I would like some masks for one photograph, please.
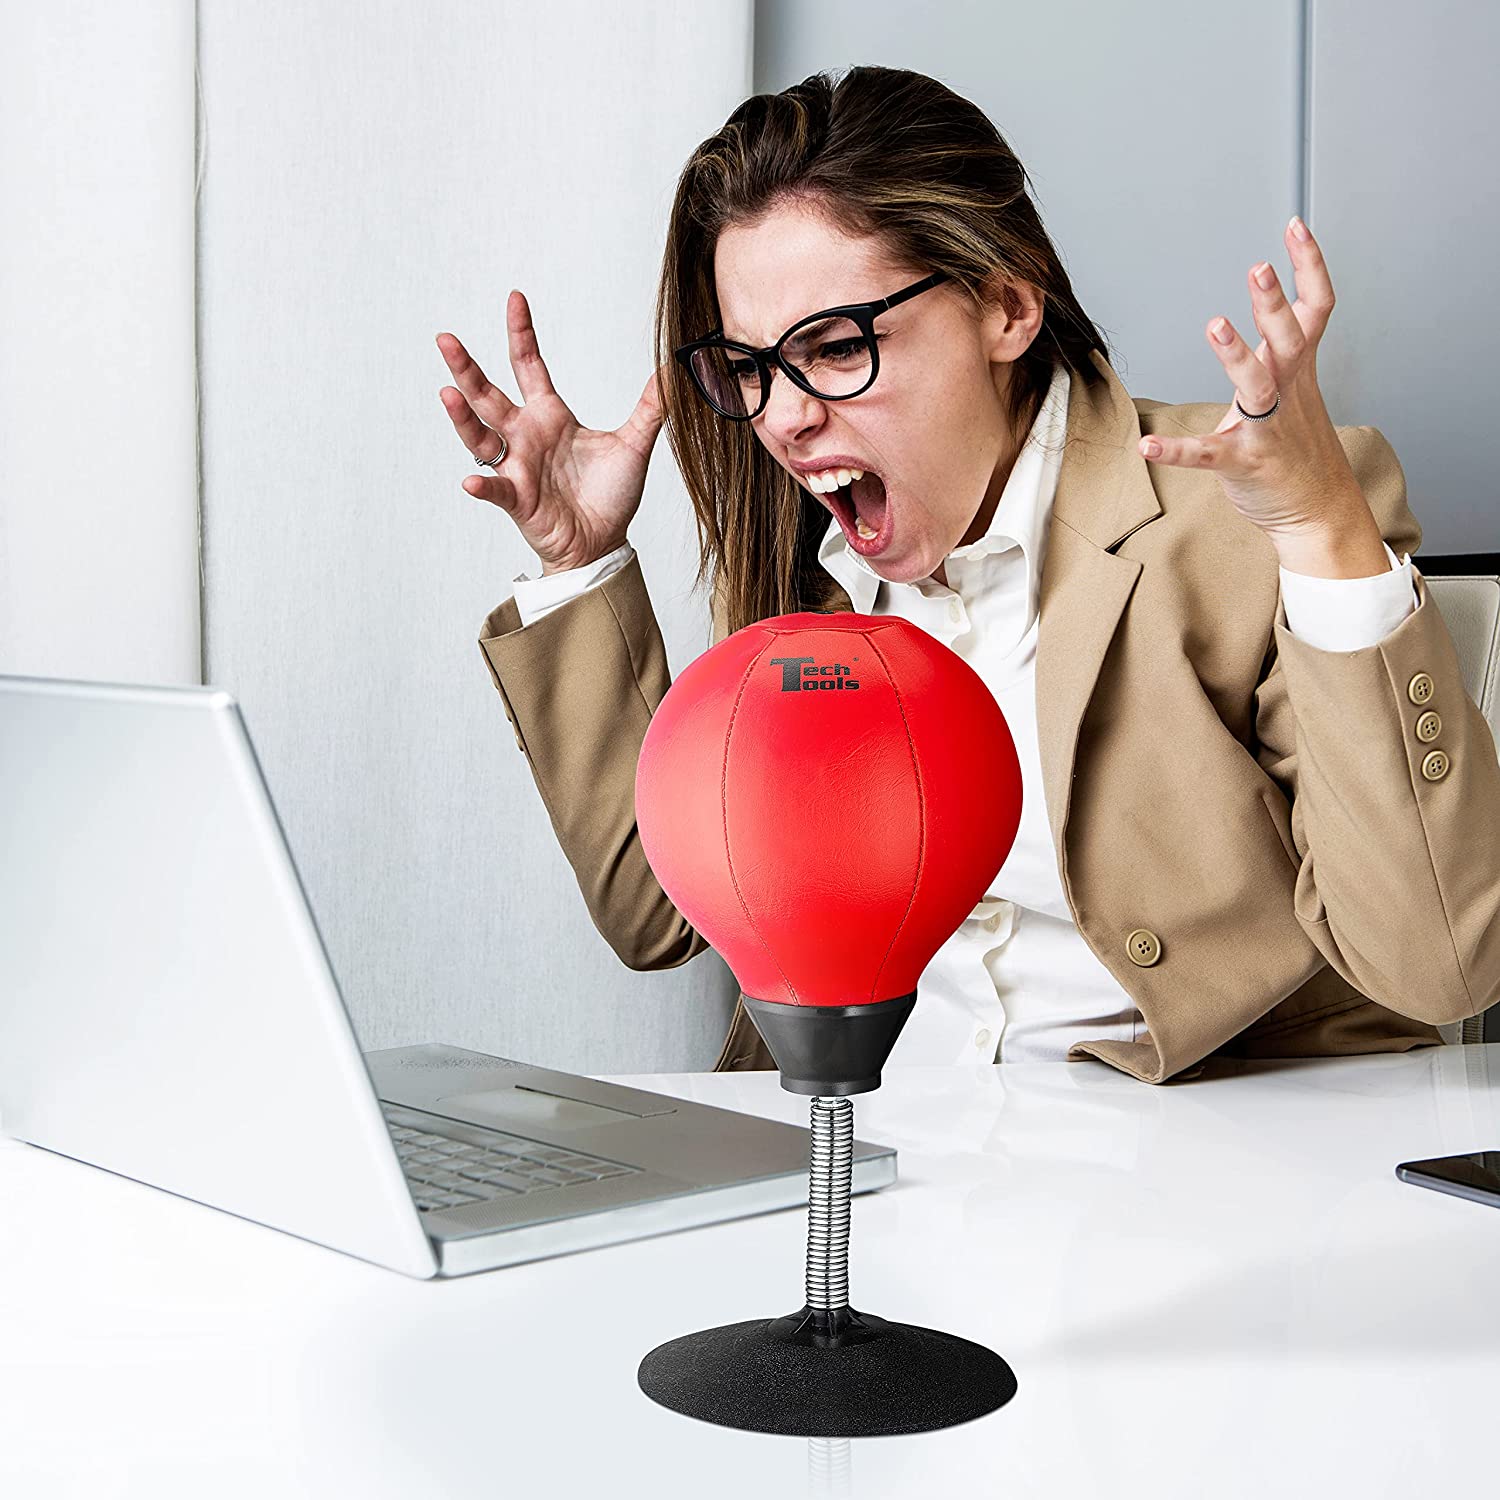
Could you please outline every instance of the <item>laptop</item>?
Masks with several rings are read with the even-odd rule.
[[[361,1051],[239,707],[231,693],[214,687],[113,684],[0,675],[0,1130],[6,1135],[416,1278],[451,1277],[808,1203],[809,1129],[440,1043]],[[896,1180],[896,1150],[855,1140],[851,1191],[869,1192]]]

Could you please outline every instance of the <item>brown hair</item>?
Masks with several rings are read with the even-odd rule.
[[[665,430],[697,515],[700,551],[695,589],[711,574],[723,597],[728,633],[768,616],[826,606],[832,581],[816,559],[828,513],[778,464],[746,423],[725,420],[705,403],[672,351],[719,325],[712,259],[719,234],[731,225],[751,226],[768,213],[791,204],[829,215],[829,222],[852,236],[878,236],[898,263],[945,273],[981,310],[996,283],[1007,310],[1019,310],[1010,281],[1026,281],[1044,294],[1043,324],[1012,370],[1009,419],[1018,435],[1030,428],[1059,360],[1086,383],[1103,382],[1088,353],[1110,356],[1103,336],[1084,312],[1027,190],[1030,177],[989,118],[976,105],[926,75],[903,69],[856,65],[840,77],[821,71],[778,93],[754,95],[736,107],[720,130],[697,147],[679,177],[671,210],[655,314],[654,334]]]

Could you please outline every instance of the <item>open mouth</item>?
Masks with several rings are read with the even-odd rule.
[[[891,532],[892,510],[883,480],[872,471],[867,470],[849,484],[824,493],[823,497],[838,520],[850,545],[862,555],[871,555],[883,549],[889,541]]]

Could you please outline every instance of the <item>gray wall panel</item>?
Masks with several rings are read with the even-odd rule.
[[[777,90],[815,70],[866,62],[924,70],[982,105],[1029,169],[1040,208],[1084,305],[1114,345],[1116,369],[1133,394],[1168,400],[1229,400],[1225,379],[1202,334],[1208,319],[1223,313],[1255,344],[1245,273],[1263,257],[1292,285],[1282,234],[1292,212],[1302,212],[1325,248],[1338,301],[1319,359],[1320,380],[1334,422],[1378,425],[1402,458],[1426,553],[1500,550],[1490,431],[1499,388],[1486,337],[1496,298],[1491,270],[1500,217],[1492,144],[1500,127],[1500,95],[1489,76],[1500,49],[1500,9],[1465,0],[1414,8],[1385,0],[1280,0],[1260,6],[1171,0],[1127,7],[1086,0],[1031,6],[946,2],[914,11],[906,4],[757,0],[756,88]]]
[[[1290,277],[1282,230],[1298,207],[1300,6],[1293,0],[1270,0],[1253,8],[1191,0],[1159,0],[1148,6],[1121,6],[1090,0],[1034,5],[951,3],[926,6],[835,0],[813,6],[790,0],[757,0],[756,83],[758,90],[778,90],[817,70],[866,63],[909,68],[934,76],[984,109],[1028,169],[1041,213],[1084,307],[1114,346],[1116,370],[1133,394],[1171,401],[1229,399],[1230,387],[1203,334],[1209,318],[1222,314],[1249,331],[1248,268],[1264,258]]]
[[[1311,10],[1309,57],[1309,223],[1328,244],[1337,304],[1320,363],[1335,420],[1373,423],[1390,439],[1403,463],[1426,554],[1500,551],[1500,490],[1495,477],[1497,398],[1494,327],[1500,308],[1495,276],[1500,204],[1494,142],[1500,129],[1500,96],[1493,75],[1500,48],[1500,9],[1471,0],[1441,0],[1418,7],[1381,0],[1317,0]]]

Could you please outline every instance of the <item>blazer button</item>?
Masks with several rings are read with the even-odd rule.
[[[1148,929],[1136,929],[1127,936],[1127,952],[1133,963],[1144,967],[1156,964],[1161,952],[1161,944],[1156,935]]]
[[[1424,743],[1429,743],[1437,737],[1441,729],[1441,719],[1437,712],[1429,710],[1418,717],[1415,727],[1415,733],[1418,740]]]
[[[1436,782],[1445,776],[1450,767],[1449,757],[1440,749],[1433,749],[1424,757],[1421,768],[1424,776],[1428,781]]]
[[[1430,699],[1436,689],[1433,680],[1426,672],[1419,672],[1410,679],[1407,690],[1410,701],[1418,705],[1425,705]]]

